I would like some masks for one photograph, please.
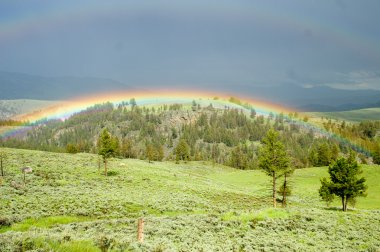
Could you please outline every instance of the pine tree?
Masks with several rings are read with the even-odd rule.
[[[332,161],[336,161],[339,155],[339,147],[335,142],[331,147],[331,159]]]
[[[321,182],[321,186],[319,190],[319,194],[321,198],[324,202],[326,202],[327,207],[329,207],[331,203],[334,199],[334,195],[330,190],[330,184],[326,177],[320,180]]]
[[[317,150],[318,154],[318,166],[326,166],[330,164],[331,158],[331,154],[330,149],[326,141],[319,146]]]
[[[4,169],[3,164],[4,166],[4,161],[7,157],[7,156],[6,152],[2,151],[0,151],[0,166],[1,176],[3,177],[5,176]]]
[[[320,196],[326,201],[326,196],[331,197],[327,194],[332,194],[336,195],[341,198],[342,204],[342,210],[346,212],[348,202],[352,202],[356,200],[354,199],[359,196],[366,196],[367,187],[365,184],[365,177],[357,178],[363,172],[351,152],[349,158],[340,158],[335,162],[329,166],[328,170],[330,177],[330,181],[325,178],[321,180]]]
[[[105,174],[106,177],[107,175],[107,159],[114,156],[118,153],[118,148],[119,142],[117,138],[118,137],[113,137],[106,128],[104,128],[99,137],[98,142],[98,154],[102,156],[104,164]]]
[[[156,148],[156,160],[158,161],[162,161],[164,157],[164,149],[162,145],[158,145]]]
[[[372,152],[373,162],[376,164],[380,164],[380,143],[375,143],[375,147]]]
[[[318,164],[318,153],[316,148],[314,147],[316,146],[312,146],[309,152],[308,159],[308,160],[312,167],[313,166],[317,166]]]
[[[152,144],[148,143],[147,145],[146,143],[146,147],[145,154],[148,159],[148,162],[151,163],[151,161],[155,159],[155,152],[154,148]]]
[[[231,152],[229,160],[229,165],[235,168],[242,169],[247,169],[248,164],[247,163],[248,161],[246,155],[242,150],[240,146],[236,146]]]
[[[121,151],[121,155],[126,158],[134,158],[135,156],[132,149],[132,141],[129,139],[125,138],[122,143],[120,153]]]
[[[181,160],[187,161],[189,158],[190,152],[189,154],[190,149],[188,144],[187,144],[186,140],[182,138],[177,145],[175,149],[176,159],[176,160],[178,163],[180,159]]]
[[[276,207],[276,182],[277,178],[283,175],[289,168],[289,158],[286,152],[283,143],[279,139],[279,133],[272,128],[271,128],[263,139],[262,142],[263,146],[260,148],[259,155],[259,166],[267,175],[272,177],[272,187],[273,207]]]

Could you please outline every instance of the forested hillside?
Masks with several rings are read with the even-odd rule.
[[[326,131],[322,132],[306,123],[302,122],[297,113],[291,113],[287,115],[271,113],[267,116],[257,115],[253,107],[217,108],[212,105],[202,106],[194,101],[190,104],[180,104],[158,105],[142,107],[136,105],[136,100],[132,99],[116,106],[111,103],[97,104],[64,120],[41,121],[34,125],[33,129],[23,136],[18,138],[1,138],[1,146],[35,149],[58,152],[82,152],[97,153],[98,139],[102,129],[107,128],[112,136],[116,137],[118,143],[117,156],[127,158],[134,158],[154,160],[175,160],[180,150],[183,154],[180,159],[195,160],[204,160],[231,166],[240,169],[256,169],[258,152],[261,140],[268,130],[272,127],[279,132],[288,152],[292,158],[292,166],[296,167],[319,166],[327,165],[341,154],[347,153],[348,149],[352,148],[356,150],[364,163],[371,161],[368,157],[373,156],[375,162],[379,162],[379,138],[377,133],[380,128],[380,123],[375,121],[356,124],[340,122],[325,121],[323,125]],[[338,134],[352,141],[342,141],[342,138],[334,137],[334,134]]]

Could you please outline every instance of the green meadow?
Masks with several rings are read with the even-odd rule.
[[[367,198],[360,198],[355,206],[345,213],[341,212],[339,199],[328,207],[318,199],[319,178],[327,176],[327,167],[298,169],[291,178],[292,194],[289,198],[289,208],[271,208],[270,178],[259,170],[244,171],[205,162],[176,163],[172,162],[153,162],[131,159],[112,159],[109,163],[109,176],[104,176],[98,168],[98,156],[90,154],[65,154],[13,149],[5,149],[8,155],[5,165],[6,176],[0,179],[0,251],[206,251],[378,251],[380,247],[380,187],[378,182],[380,178],[380,166],[363,165],[363,176],[367,179],[368,193]],[[143,244],[137,241],[137,220],[144,216],[145,223]],[[20,167],[31,166],[34,172],[26,175],[25,185]]]
[[[380,108],[364,108],[366,109],[352,110],[348,111],[326,112],[311,112],[305,113],[313,117],[314,117],[318,118],[323,117],[341,121],[343,120],[347,121],[358,122],[366,120],[379,120],[380,118]]]

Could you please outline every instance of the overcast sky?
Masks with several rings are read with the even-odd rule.
[[[74,0],[0,0],[0,70],[46,76],[85,76],[110,78],[137,87],[155,86],[166,87],[192,85],[198,87],[205,85],[212,87],[234,88],[239,85],[248,87],[293,84],[309,87],[323,85],[346,89],[380,88],[380,1],[376,0],[335,0],[267,0],[263,1],[245,0],[216,1],[196,0],[181,1],[157,0],[153,1],[137,0],[78,1]]]

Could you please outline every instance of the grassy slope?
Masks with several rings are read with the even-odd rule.
[[[318,190],[320,186],[320,178],[324,177],[328,177],[327,167],[315,167],[296,170],[291,179],[291,185],[293,188],[293,195],[290,199],[290,204],[296,206],[308,206],[313,204],[317,205],[321,205],[318,195]],[[234,188],[238,188],[242,191],[247,192],[253,195],[258,195],[262,196],[269,195],[271,190],[270,186],[271,180],[263,173],[259,171],[243,171],[232,169],[230,172],[227,168],[223,173],[212,174],[212,176],[216,181],[225,183]],[[363,198],[358,198],[358,202],[355,208],[362,209],[380,209],[380,184],[378,183],[380,175],[380,166],[376,165],[363,165],[363,175],[367,180],[367,184],[369,188],[367,197]],[[337,199],[332,205],[338,207],[340,207],[341,202]]]
[[[104,177],[97,169],[97,159],[96,155],[82,154],[72,155],[23,150],[6,149],[9,155],[6,165],[7,176],[2,181],[0,187],[0,218],[13,222],[12,226],[0,228],[0,250],[11,251],[16,247],[49,249],[65,251],[98,251],[100,241],[109,240],[114,249],[126,250],[183,249],[227,250],[240,249],[244,251],[257,250],[307,250],[311,251],[330,250],[363,250],[380,248],[380,242],[373,238],[380,236],[380,211],[370,209],[380,209],[379,166],[364,166],[364,175],[368,180],[369,191],[368,197],[360,200],[357,206],[358,210],[347,213],[325,209],[324,205],[318,199],[319,178],[327,175],[327,168],[312,168],[295,171],[292,181],[294,195],[289,198],[290,206],[288,210],[270,210],[270,179],[259,171],[244,171],[198,162],[176,164],[169,162],[156,162],[151,164],[140,160],[111,160],[110,165],[110,176]],[[143,215],[146,219],[146,241],[143,246],[135,241],[136,218]],[[22,175],[18,169],[26,165],[33,167],[33,174],[28,174],[26,187],[22,186]],[[18,189],[10,186],[12,181],[20,185]],[[340,207],[338,200],[333,206]]]
[[[309,199],[312,204],[317,204],[319,200],[316,193],[320,186],[319,178],[324,177],[328,177],[327,168],[308,168],[304,169],[296,170],[293,182],[294,184],[294,195],[298,195],[300,198]],[[363,198],[359,198],[357,203],[356,208],[361,209],[380,209],[380,184],[378,183],[380,174],[380,166],[376,165],[371,166],[369,165],[363,165],[363,176],[366,178],[368,187],[368,193],[367,197]],[[333,202],[333,206],[340,207],[341,202],[337,199]]]
[[[380,120],[380,108],[369,108],[365,109],[355,110],[350,111],[328,112],[314,112],[306,113],[314,117],[321,117],[330,118],[336,120],[356,121],[373,120]]]

